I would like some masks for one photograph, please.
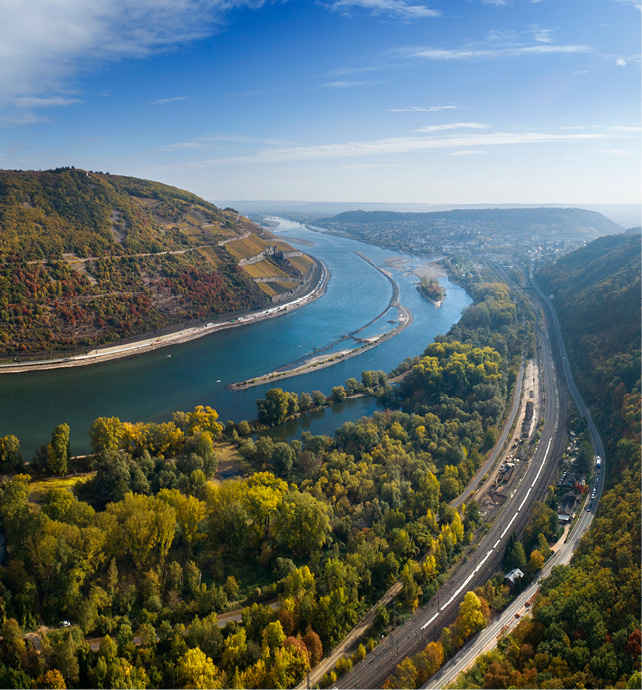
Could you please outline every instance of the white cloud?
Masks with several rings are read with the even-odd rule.
[[[247,144],[249,148],[255,148],[258,146],[282,146],[290,144],[287,141],[275,139],[260,139],[239,135],[219,135],[217,136],[205,136],[165,145],[155,150],[161,151],[178,151],[201,150],[220,148],[227,144]]]
[[[488,125],[472,122],[461,122],[459,123],[452,123],[437,125],[429,125],[416,130],[418,132],[425,133],[461,129],[487,129]]]
[[[481,154],[485,154],[486,152],[482,150],[468,150],[464,149],[464,150],[457,151],[446,154],[449,156],[465,156]]]
[[[583,53],[591,51],[588,46],[580,45],[535,44],[529,45],[488,48],[438,49],[434,48],[414,49],[408,53],[412,57],[436,60],[462,60],[513,57],[518,57],[526,55],[539,55],[565,53]]]
[[[173,97],[165,98],[151,102],[150,105],[162,105],[185,100],[189,97],[186,96],[177,96]]]
[[[616,58],[616,66],[626,66],[627,64],[626,60],[622,58],[618,58],[617,60]]]
[[[105,2],[94,0],[31,0],[27,2],[2,2],[2,20],[0,24],[0,116],[5,122],[36,120],[33,110],[46,105],[35,103],[28,107],[22,99],[37,98],[52,99],[64,97],[78,75],[101,64],[117,61],[124,58],[142,58],[159,51],[210,35],[223,23],[226,13],[236,7],[260,7],[266,0],[109,0]]]
[[[67,106],[73,104],[81,102],[79,99],[60,96],[45,97],[31,96],[20,96],[15,99],[16,105],[21,109],[26,109]]]
[[[436,106],[409,106],[404,108],[390,109],[389,108],[388,112],[396,112],[400,113],[405,112],[437,112],[447,110],[451,110],[462,109],[464,106],[452,105],[438,105]]]
[[[482,0],[482,4],[490,4],[499,7],[506,6],[509,4],[508,0]]]
[[[441,11],[429,8],[423,4],[412,4],[404,0],[335,0],[327,5],[332,11],[348,11],[354,9],[360,9],[367,10],[375,14],[379,15],[383,14],[405,20],[436,17],[441,16]]]
[[[273,163],[342,158],[351,158],[387,154],[399,154],[442,149],[469,150],[480,147],[566,143],[589,141],[614,140],[627,135],[614,133],[584,133],[506,132],[463,134],[440,137],[403,137],[382,139],[373,141],[362,141],[306,146],[291,145],[285,148],[269,148],[247,157],[221,158],[188,162],[171,168],[196,169],[225,165],[242,164]]]
[[[351,170],[372,169],[387,168],[396,167],[400,167],[400,163],[385,164],[365,163],[355,164],[338,166],[338,170]]]
[[[367,86],[380,83],[376,81],[348,81],[338,80],[340,81],[329,82],[322,85],[318,87],[322,89],[324,88],[344,89],[363,86]]]
[[[591,150],[591,153],[599,153],[611,155],[622,156],[629,156],[633,154],[629,151],[625,151],[620,149],[608,148],[603,148],[601,149],[597,149]]]
[[[532,27],[532,32],[534,40],[541,43],[553,43],[552,32],[550,29],[547,29],[537,26]]]
[[[642,125],[638,124],[639,125],[625,126],[613,126],[609,129],[616,132],[642,132]]]

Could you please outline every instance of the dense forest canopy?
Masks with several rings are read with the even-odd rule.
[[[497,688],[518,687],[541,688],[581,687],[594,688],[639,688],[641,684],[640,558],[640,236],[622,235],[599,239],[541,269],[536,279],[553,294],[574,376],[585,400],[590,406],[606,446],[607,487],[601,498],[593,524],[580,543],[570,566],[558,566],[543,583],[532,610],[532,618],[525,618],[511,635],[501,641],[498,649],[478,659],[475,665],[457,680],[457,688]]]
[[[178,413],[163,424],[122,422],[115,418],[96,419],[90,433],[94,455],[85,460],[95,470],[71,492],[56,484],[35,502],[30,486],[37,477],[64,474],[71,466],[69,426],[60,424],[24,474],[18,438],[0,438],[0,456],[5,472],[22,472],[5,478],[0,487],[0,517],[6,535],[8,558],[0,569],[0,682],[15,687],[118,687],[292,687],[304,678],[305,670],[333,647],[396,580],[403,584],[397,611],[409,612],[434,593],[446,571],[472,540],[481,520],[475,501],[458,511],[447,504],[470,479],[496,436],[491,432],[502,413],[525,345],[532,335],[532,313],[502,285],[480,283],[474,290],[475,300],[499,321],[496,330],[483,320],[465,321],[418,357],[402,362],[408,381],[395,395],[382,372],[363,372],[362,386],[379,390],[392,407],[337,429],[334,437],[305,435],[289,444],[263,436],[253,440],[248,423],[221,425],[216,410],[205,407]],[[221,437],[235,443],[254,470],[248,478],[212,483]],[[323,394],[286,394],[277,388],[258,403],[259,413],[272,422]],[[360,657],[373,647],[390,621],[388,610],[380,609],[370,639],[356,651]],[[41,626],[42,654],[22,634]],[[240,621],[218,621],[228,609],[243,609]],[[52,629],[61,618],[71,621],[70,631]],[[435,381],[443,382],[443,395],[435,395]],[[345,389],[354,390],[356,381],[348,379]]]
[[[576,382],[582,394],[591,405],[598,425],[607,442],[612,461],[616,459],[615,446],[630,430],[630,422],[625,411],[639,393],[641,364],[640,355],[641,292],[640,269],[641,237],[637,235],[620,235],[601,238],[545,267],[536,276],[545,292],[553,295],[553,302],[558,314]]]

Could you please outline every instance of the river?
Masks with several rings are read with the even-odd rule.
[[[278,386],[296,393],[318,389],[329,395],[331,388],[369,369],[391,370],[405,357],[420,354],[436,335],[445,333],[472,301],[462,288],[441,277],[440,281],[448,293],[439,310],[419,295],[414,285],[419,281],[408,269],[430,259],[408,255],[371,245],[306,229],[298,223],[280,218],[275,234],[284,234],[295,247],[297,238],[314,243],[314,247],[300,245],[299,249],[324,261],[331,275],[325,296],[312,303],[278,318],[209,335],[193,341],[118,360],[78,368],[0,375],[0,435],[13,434],[19,437],[25,458],[29,458],[38,446],[49,441],[54,427],[63,422],[70,424],[72,453],[83,453],[89,450],[87,431],[93,420],[100,416],[116,416],[125,421],[167,421],[174,410],[189,410],[198,404],[209,405],[218,410],[221,421],[248,419],[256,417],[256,398],[264,396],[270,384],[236,392],[226,389],[227,384],[260,375],[311,354],[366,324],[386,307],[393,291],[388,279],[354,252],[359,252],[390,272],[400,289],[400,302],[414,314],[414,322],[401,333],[370,350],[325,369],[283,380]],[[314,433],[329,433],[342,423],[371,413],[377,404],[371,398],[360,398],[298,423]],[[387,322],[397,317],[394,309],[359,336],[369,337],[395,326]],[[405,259],[405,266],[385,264],[385,259]],[[337,349],[351,347],[345,341]]]

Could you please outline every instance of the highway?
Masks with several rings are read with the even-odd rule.
[[[531,277],[531,283],[546,309],[549,322],[553,327],[553,337],[557,361],[561,362],[561,366],[570,393],[580,413],[586,421],[595,453],[602,458],[602,475],[594,476],[593,487],[597,492],[590,511],[582,507],[580,514],[570,533],[548,561],[534,582],[510,604],[495,621],[471,640],[422,687],[427,688],[441,688],[453,682],[461,672],[470,666],[479,655],[494,648],[498,638],[510,631],[527,611],[524,604],[535,595],[542,579],[549,575],[553,567],[569,563],[580,540],[590,526],[603,488],[605,456],[602,442],[590,414],[575,385],[570,368],[557,315],[550,301]],[[592,501],[588,497],[587,505]]]
[[[561,391],[554,362],[553,352],[547,331],[538,326],[539,357],[546,399],[543,426],[540,440],[519,485],[504,505],[497,519],[471,555],[454,566],[447,581],[427,605],[417,610],[409,621],[389,635],[384,642],[336,683],[334,687],[349,688],[380,688],[403,658],[417,654],[429,641],[438,639],[443,627],[451,624],[457,616],[460,603],[467,592],[484,583],[501,565],[508,540],[513,532],[520,532],[526,524],[532,503],[544,496],[557,470],[561,456],[566,447],[566,426],[567,398]]]

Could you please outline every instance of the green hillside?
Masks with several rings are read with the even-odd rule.
[[[553,299],[561,324],[575,378],[582,394],[595,411],[596,423],[614,444],[626,423],[620,410],[625,396],[639,390],[640,368],[640,339],[641,307],[640,260],[641,242],[640,235],[622,235],[601,238],[566,256],[540,271],[537,277],[544,290],[554,295]]]
[[[495,650],[478,658],[475,664],[455,681],[458,688],[522,687],[537,688],[639,688],[641,683],[640,557],[640,236],[623,235],[601,238],[545,267],[537,275],[538,282],[553,294],[575,380],[600,429],[606,450],[606,483],[593,524],[580,543],[570,566],[559,566],[545,579],[531,610],[532,617],[525,617],[511,634],[501,640]]]
[[[188,192],[155,182],[128,177],[64,168],[50,171],[0,171],[0,354],[15,354],[87,347],[226,313],[261,307],[270,298],[239,265],[239,260],[265,251],[287,251],[290,246],[273,241],[273,237],[231,209],[223,210]],[[296,281],[301,277],[302,269],[283,261],[266,271]]]

